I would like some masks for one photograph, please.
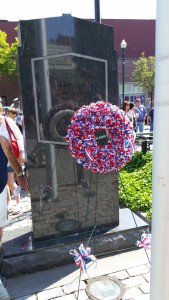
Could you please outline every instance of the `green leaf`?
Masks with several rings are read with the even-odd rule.
[[[132,210],[136,210],[145,212],[149,218],[151,217],[152,197],[152,154],[150,151],[143,155],[142,152],[136,152],[133,156],[131,161],[119,171],[119,199],[121,203]]]

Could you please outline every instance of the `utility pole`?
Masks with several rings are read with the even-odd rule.
[[[169,26],[169,0],[157,0],[156,32],[155,59],[155,90],[154,111],[153,160],[153,173],[152,204],[152,239],[151,262],[150,300],[169,300],[169,281],[168,283],[169,275],[169,159],[168,155],[169,151],[169,138],[167,132],[169,125],[169,67],[169,40],[168,36]]]
[[[125,52],[127,45],[126,41],[123,39],[121,43],[122,55],[122,101],[124,101],[124,87],[125,83],[124,79],[124,75],[125,61]]]
[[[95,0],[95,20],[96,22],[101,23],[100,14],[100,0]]]

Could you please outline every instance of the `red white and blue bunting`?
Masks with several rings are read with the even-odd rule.
[[[79,249],[80,253],[79,253],[74,249],[70,250],[69,253],[70,255],[74,256],[75,264],[80,267],[80,268],[82,272],[82,273],[87,272],[86,264],[85,260],[92,261],[95,263],[95,268],[97,265],[97,260],[95,256],[91,254],[91,248],[89,247],[85,248],[83,244],[82,243],[79,247]]]
[[[139,247],[144,247],[146,249],[151,249],[151,234],[149,234],[143,233],[141,236],[141,241],[136,241],[136,245]]]

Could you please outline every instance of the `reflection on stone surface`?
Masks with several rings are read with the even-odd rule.
[[[118,104],[117,71],[117,53],[114,49],[113,28],[105,25],[67,16],[53,18],[24,21],[20,21],[21,46],[18,51],[19,57],[19,66],[22,98],[26,132],[26,140],[29,169],[29,179],[31,187],[32,216],[34,240],[46,238],[66,236],[66,235],[92,229],[96,224],[98,228],[118,225],[119,221],[118,200],[118,180],[116,172],[109,174],[94,174],[81,168],[69,154],[65,140],[66,129],[74,112],[83,105],[97,100],[98,95],[114,104]]]
[[[42,184],[43,189],[46,189],[46,193],[44,192],[45,197],[41,199],[41,204],[39,201],[39,190],[35,191],[34,197],[32,196],[32,217],[36,219],[36,224],[34,224],[34,234],[40,235],[42,231],[45,237],[49,233],[55,237],[65,235],[68,233],[73,234],[83,231],[85,229],[92,229],[95,224],[97,224],[97,228],[109,226],[117,226],[119,218],[118,213],[118,203],[117,180],[117,174],[116,172],[109,174],[96,174],[92,173],[88,170],[83,170],[83,177],[85,181],[89,183],[89,186],[78,184],[77,178],[82,174],[77,174],[76,163],[72,160],[72,164],[68,168],[69,163],[68,157],[61,155],[66,151],[62,151],[56,164],[60,171],[58,179],[57,192],[56,197],[53,193],[51,185],[46,186]],[[30,173],[32,180],[36,181],[34,174]],[[40,173],[38,177],[42,175],[42,169],[38,169]],[[65,164],[68,167],[66,173],[64,168]]]

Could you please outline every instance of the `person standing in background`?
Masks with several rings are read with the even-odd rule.
[[[122,103],[122,110],[127,114],[130,108],[130,101],[126,100]]]
[[[150,110],[149,114],[150,120],[150,131],[153,131],[154,115],[154,107]]]
[[[149,113],[151,109],[151,98],[148,98],[146,101],[145,106],[147,111],[146,124],[146,125],[150,125],[150,120]]]
[[[137,113],[138,115],[136,128],[136,132],[138,132],[139,129],[139,132],[143,132],[144,130],[144,126],[147,114],[147,111],[144,105],[141,104],[141,102],[140,98],[137,98],[136,101],[136,106],[134,111],[136,115]]]
[[[22,120],[23,122],[22,118],[22,114],[20,104],[20,99],[19,98],[15,98],[13,101],[12,105],[10,106],[13,108],[17,109],[17,113],[16,120],[22,127]]]
[[[135,113],[135,104],[132,102],[130,102],[130,108],[127,114],[127,116],[128,116],[131,123],[133,127],[134,132],[136,132],[136,127],[138,114]]]

